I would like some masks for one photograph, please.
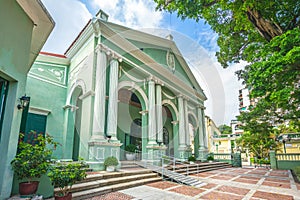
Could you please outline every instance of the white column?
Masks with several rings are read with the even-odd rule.
[[[203,120],[202,109],[200,108],[197,109],[198,113],[199,129],[199,143],[200,149],[204,149],[204,135],[203,128],[205,124],[203,124]]]
[[[105,95],[106,87],[106,76],[107,60],[105,52],[102,52],[99,48],[97,52],[96,74],[95,81],[96,81],[95,86],[94,106],[93,127],[92,132],[92,136],[91,140],[94,141],[100,140],[104,140],[105,115],[104,116],[105,110],[105,103],[106,93]]]
[[[149,80],[148,85],[148,91],[149,107],[148,124],[149,129],[148,132],[148,144],[151,145],[156,145],[156,117],[155,112],[156,114],[155,107],[155,84],[153,80]]]
[[[179,120],[179,148],[184,148],[186,147],[185,142],[186,142],[185,139],[185,122],[184,109],[183,100],[182,96],[179,96],[178,98]]]
[[[185,141],[187,146],[190,146],[190,132],[189,127],[188,112],[188,107],[187,105],[188,103],[186,99],[183,100],[184,110],[184,120],[185,118],[184,122],[185,121],[184,125],[185,125],[186,141]]]
[[[206,131],[205,122],[205,120],[204,109],[201,109],[202,117],[202,121],[203,127],[202,125],[203,131],[203,136],[204,146],[207,150],[208,146],[208,139]]]
[[[109,92],[109,98],[108,107],[107,126],[107,135],[110,136],[111,136],[111,141],[114,142],[118,141],[116,136],[117,132],[117,123],[118,95],[118,70],[119,64],[117,60],[114,59],[110,61],[110,69]]]
[[[162,99],[161,86],[162,85],[158,84],[156,86],[156,111],[157,127],[157,141],[159,142],[163,142],[163,127],[162,110]]]

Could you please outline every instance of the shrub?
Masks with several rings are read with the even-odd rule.
[[[135,150],[137,150],[136,145],[132,144],[130,144],[125,147],[125,151],[133,153],[135,153]]]
[[[57,162],[53,165],[52,165],[47,175],[50,179],[54,187],[58,187],[60,190],[58,194],[58,196],[66,196],[70,191],[72,187],[72,186],[75,182],[83,180],[86,176],[86,172],[87,166],[84,162],[77,162],[63,163]]]
[[[107,157],[104,162],[104,166],[117,166],[119,163],[117,158],[113,156],[111,157]]]
[[[214,158],[213,154],[209,154],[207,158],[208,161],[213,161],[214,159]]]
[[[298,178],[300,177],[300,166],[298,166],[294,168],[294,171]]]
[[[188,161],[195,162],[196,160],[197,159],[193,156],[189,156],[191,157],[188,157]]]
[[[18,151],[15,157],[11,162],[12,168],[14,171],[14,173],[19,180],[25,179],[30,182],[33,178],[39,178],[46,173],[50,166],[50,161],[53,150],[59,144],[56,142],[54,142],[53,137],[47,134],[45,136],[42,134],[38,134],[34,131],[31,131],[27,137],[31,139],[30,143],[24,141],[24,134],[21,133],[20,135],[18,147]],[[53,148],[49,147],[53,146]]]

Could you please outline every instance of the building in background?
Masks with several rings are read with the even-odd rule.
[[[55,24],[48,12],[39,0],[2,0],[0,3],[0,23],[1,27],[0,36],[0,119],[0,150],[1,154],[0,159],[0,199],[5,199],[9,197],[11,193],[13,178],[13,173],[10,164],[16,153],[22,115],[24,116],[27,108],[23,106],[19,98],[23,97],[22,100],[29,100],[25,95],[25,89],[27,78],[27,74],[31,66],[51,32]]]
[[[295,153],[299,154],[300,152],[300,133],[282,133],[284,134],[280,134],[276,139],[279,143],[279,149],[280,149],[278,153],[292,154]]]

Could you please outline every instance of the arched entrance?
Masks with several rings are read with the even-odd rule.
[[[188,115],[188,135],[190,143],[191,144],[189,144],[192,150],[192,154],[197,157],[198,156],[199,140],[197,129],[198,129],[197,120],[196,115],[195,117],[194,113],[190,112]]]
[[[82,110],[82,101],[79,97],[83,94],[81,87],[76,87],[73,92],[72,94],[70,104],[71,102],[71,111],[72,113],[68,116],[71,116],[72,119],[71,119],[73,126],[73,131],[69,134],[72,134],[73,142],[72,147],[72,159],[75,161],[77,161],[79,157],[80,139],[81,122]]]
[[[121,155],[120,159],[123,160],[125,159],[125,147],[130,144],[134,144],[139,151],[145,151],[147,143],[147,117],[144,113],[146,105],[143,97],[141,94],[142,90],[133,89],[131,83],[130,87],[126,86],[119,89],[118,94],[118,120],[117,137],[119,141],[123,144],[121,147]]]
[[[174,139],[173,118],[172,114],[168,106],[164,105],[163,106],[163,113],[162,111],[163,119],[163,142],[166,147],[167,147],[166,151],[166,155],[174,157]]]

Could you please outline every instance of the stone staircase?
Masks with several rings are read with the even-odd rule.
[[[144,168],[138,165],[137,165],[135,161],[130,161],[124,160],[126,161],[120,161],[121,165],[121,170],[131,170],[140,169],[144,169]]]
[[[140,169],[138,170],[131,171],[109,172],[111,173],[105,172],[95,172],[89,173],[86,179],[80,182],[73,185],[72,190],[72,195],[74,200],[79,199],[83,199],[88,198],[99,195],[124,189],[153,182],[159,181],[162,179],[157,174],[148,169]],[[59,188],[55,188],[55,192],[57,192]]]
[[[232,167],[232,165],[225,162],[211,162],[213,163],[206,162],[202,162],[204,163],[199,163],[191,164],[185,163],[181,164],[171,165],[167,166],[166,169],[174,171],[181,174],[185,174],[186,175],[199,173],[219,169]]]

